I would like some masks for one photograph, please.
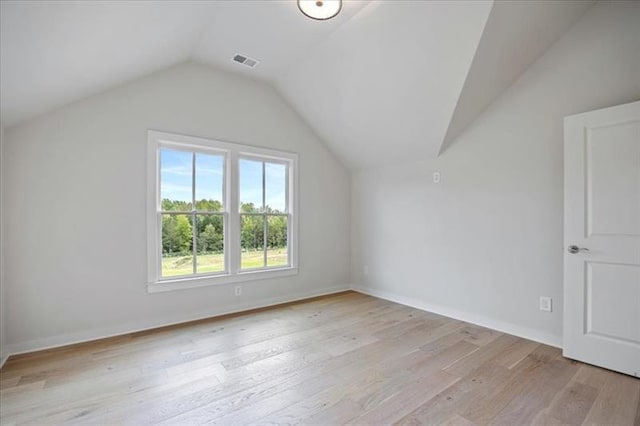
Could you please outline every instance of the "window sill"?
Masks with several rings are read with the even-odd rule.
[[[173,279],[147,283],[147,289],[148,293],[153,293],[179,290],[193,288],[212,286],[244,282],[288,276],[298,275],[298,267],[289,267],[285,268],[242,272],[232,275],[223,275],[200,277]]]

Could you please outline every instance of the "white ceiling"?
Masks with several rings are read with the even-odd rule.
[[[0,9],[0,110],[2,125],[7,127],[146,74],[186,60],[195,60],[263,79],[274,86],[349,167],[356,168],[423,156],[435,156],[580,17],[593,1],[520,2],[462,1],[345,1],[342,12],[330,21],[313,21],[301,15],[293,1],[46,1],[1,1]],[[262,61],[256,69],[250,70],[229,60],[237,52]]]
[[[200,40],[194,47],[193,58],[202,62],[239,72],[245,72],[252,76],[268,80],[272,80],[284,70],[291,66],[314,50],[316,45],[341,26],[346,23],[368,3],[368,1],[346,1],[342,10],[338,16],[330,20],[321,22],[311,20],[303,16],[296,6],[295,1],[259,1],[227,1],[215,2],[210,19],[202,32]],[[262,61],[254,71],[240,66],[230,60],[235,53],[241,53]]]

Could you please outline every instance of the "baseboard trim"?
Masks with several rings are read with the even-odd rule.
[[[357,292],[415,308],[484,327],[558,348],[562,348],[562,337],[540,332],[535,330],[481,315],[474,314],[419,300],[414,298],[410,298],[382,290],[361,287],[352,285],[351,289]]]
[[[185,316],[164,321],[130,323],[97,330],[92,330],[11,344],[6,345],[6,353],[3,358],[0,367],[12,356],[67,346],[144,331],[227,315],[239,313],[256,309],[266,308],[298,301],[349,291],[351,286],[347,285],[337,286],[312,291],[302,292],[292,296],[284,297],[273,297],[250,303],[246,303],[224,308],[216,308],[193,315]]]
[[[9,355],[5,355],[3,354],[1,355],[0,356],[0,369],[2,368],[8,359]]]

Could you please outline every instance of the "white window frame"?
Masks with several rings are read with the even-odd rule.
[[[148,131],[147,158],[147,289],[150,293],[274,278],[298,274],[298,156],[294,153],[280,151],[203,138],[150,130]],[[223,197],[225,271],[221,272],[162,278],[160,269],[162,257],[161,243],[162,233],[162,216],[160,190],[160,151],[161,147],[224,156]],[[288,247],[289,265],[241,270],[240,206],[239,193],[239,162],[240,158],[287,164]]]

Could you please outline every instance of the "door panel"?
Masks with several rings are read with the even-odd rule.
[[[597,235],[613,235],[617,234],[635,236],[640,235],[640,168],[637,163],[640,156],[640,145],[633,136],[640,134],[640,122],[635,122],[592,129],[588,129],[586,138],[587,148],[587,199],[588,203],[587,210],[588,236]]]
[[[585,333],[630,342],[640,345],[640,298],[640,266],[632,265],[587,262],[587,271],[585,303],[586,313]],[[616,308],[616,315],[608,315],[611,306]]]
[[[564,293],[564,337],[563,352],[565,356],[632,375],[640,376],[640,101],[628,104],[572,116],[565,118],[565,216]],[[577,246],[581,250],[566,250],[570,246]]]

